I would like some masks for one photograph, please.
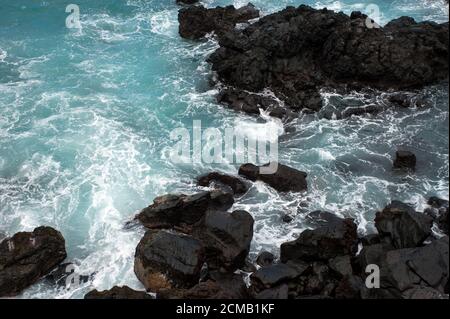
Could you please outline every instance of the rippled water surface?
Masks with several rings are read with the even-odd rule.
[[[26,290],[20,297],[82,297],[90,288],[105,289],[124,284],[142,289],[133,272],[133,253],[144,230],[123,228],[139,209],[149,205],[155,196],[171,192],[192,192],[196,190],[193,184],[194,177],[209,170],[221,169],[235,174],[237,167],[232,165],[176,165],[169,160],[170,132],[177,127],[191,127],[194,119],[201,119],[203,126],[223,128],[234,124],[256,135],[258,119],[229,111],[217,105],[208,83],[210,71],[205,59],[216,47],[214,40],[193,43],[178,37],[177,6],[174,0],[73,0],[81,9],[81,30],[70,30],[65,27],[67,1],[0,0],[0,233],[12,234],[41,225],[50,225],[60,230],[66,238],[69,261],[75,261],[84,274],[96,273],[93,281],[75,290],[60,290],[42,282]],[[252,256],[263,248],[276,252],[280,243],[293,238],[305,228],[304,216],[313,209],[324,209],[357,219],[361,233],[372,230],[374,213],[392,199],[404,200],[422,208],[428,196],[435,195],[448,198],[448,86],[443,84],[423,89],[429,100],[429,107],[410,109],[392,109],[376,115],[339,120],[327,119],[317,115],[304,115],[285,127],[285,133],[280,138],[280,162],[308,172],[310,189],[307,194],[278,194],[264,184],[255,183],[249,192],[235,204],[235,208],[246,208],[256,219]],[[380,9],[380,24],[403,15],[409,15],[420,21],[429,19],[439,22],[448,21],[448,11],[442,1],[353,1],[252,0],[266,14],[290,5],[305,3],[318,8],[325,6],[348,13],[354,10],[366,11],[368,3],[376,3]],[[412,149],[418,156],[417,171],[413,176],[392,172],[392,159],[397,146]],[[329,107],[339,103],[364,103],[365,97],[357,93],[342,97],[330,92],[322,92]],[[246,1],[205,0],[204,5],[211,6],[231,4],[244,5]],[[295,218],[291,224],[283,224],[280,219],[286,212]],[[280,122],[268,120],[277,125],[283,130]]]

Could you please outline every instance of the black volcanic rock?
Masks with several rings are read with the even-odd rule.
[[[230,188],[235,195],[242,195],[248,191],[249,186],[246,182],[241,179],[237,177],[217,172],[213,172],[200,176],[197,179],[198,185],[201,186],[208,187],[213,183],[221,185]]]
[[[117,287],[119,286],[115,286],[109,290],[101,291],[95,290],[91,291],[84,296],[84,299],[153,299],[153,297],[148,294],[144,291],[137,291],[132,289],[127,286]]]
[[[256,264],[262,267],[272,265],[275,259],[275,256],[271,253],[266,251],[263,251],[259,253],[256,260]]]
[[[382,239],[396,248],[412,248],[422,244],[425,239],[431,234],[432,218],[422,213],[416,212],[413,208],[408,205],[398,201],[393,201],[380,212],[377,212],[375,220],[375,225]]]
[[[219,7],[208,9],[202,6],[194,6],[181,9],[178,14],[179,28],[179,33],[181,37],[189,39],[198,39],[203,37],[210,32],[222,33],[233,29],[237,23],[243,23],[255,18],[259,18],[259,11],[251,4],[237,9],[233,6]]]
[[[271,163],[277,165],[277,169],[275,173],[269,173],[271,174],[264,173],[260,170],[271,166],[268,164],[261,166],[256,166],[252,164],[246,164],[242,165],[239,169],[239,175],[243,176],[250,180],[255,181],[259,180],[266,183],[278,191],[283,192],[301,192],[307,190],[307,183],[306,179],[307,175],[306,173],[287,166],[281,164]]]
[[[437,197],[432,197],[428,200],[428,204],[432,207],[424,211],[433,218],[441,231],[448,235],[449,231],[450,216],[449,215],[449,201],[447,200],[441,199]]]
[[[394,168],[401,169],[408,169],[415,170],[416,164],[416,157],[413,152],[407,151],[397,151],[396,153],[396,157],[393,164]]]
[[[258,112],[256,103],[262,108],[268,108],[272,102],[257,100],[249,103],[248,94],[239,95],[236,91],[258,93],[268,88],[293,111],[305,109],[316,111],[320,109],[322,105],[319,89],[323,87],[342,88],[358,88],[370,87],[378,89],[391,89],[398,90],[416,88],[448,79],[448,23],[440,24],[432,22],[416,22],[411,18],[404,17],[391,21],[384,27],[372,28],[366,15],[356,12],[352,13],[351,17],[325,9],[317,10],[302,4],[299,8],[289,7],[279,12],[265,16],[242,30],[233,29],[228,23],[222,23],[222,31],[219,35],[220,48],[208,58],[218,76],[218,80],[225,85],[226,90],[232,90],[233,94],[225,98],[219,94],[219,100],[230,104],[234,108],[254,114]],[[199,32],[190,38],[202,36],[206,32]],[[181,26],[180,33],[186,32]],[[215,25],[206,29],[215,29]],[[193,30],[202,29],[193,26]],[[205,22],[205,28],[210,24]],[[207,20],[203,16],[200,20]]]
[[[232,271],[244,266],[250,247],[253,236],[253,229],[254,221],[252,216],[246,211],[239,210],[231,213],[225,212],[211,211],[207,212],[203,223],[196,228],[193,232],[193,236],[199,239],[205,249],[208,266],[213,269],[224,268]]]
[[[46,275],[66,258],[65,241],[61,233],[50,227],[38,227],[32,232],[21,232],[14,235],[13,237],[5,239],[0,243],[0,297],[14,296]]]
[[[328,223],[327,225],[311,230],[306,230],[301,233],[298,239],[290,242],[283,243],[280,248],[280,258],[282,262],[295,261],[316,261],[321,260],[326,261],[337,256],[352,255],[355,251],[357,240],[356,224],[350,219],[338,219]]]
[[[200,221],[205,215],[208,210],[226,210],[234,204],[233,195],[219,191],[212,191],[210,192],[203,192],[192,195],[174,195],[170,194],[155,198],[153,204],[143,210],[137,215],[137,219],[146,227],[152,229],[183,227],[190,226]]]
[[[285,283],[297,278],[309,269],[309,265],[303,262],[293,263],[288,262],[288,263],[275,264],[264,267],[261,268],[251,275],[251,279],[252,283],[254,289],[259,290],[263,290],[268,288],[272,288],[280,284]]]
[[[137,277],[149,291],[157,292],[163,289],[179,288],[189,288],[197,284],[200,278],[200,272],[205,260],[204,248],[198,240],[186,235],[171,231],[162,230],[158,231],[147,231],[145,235],[141,240],[136,249],[134,270]]]

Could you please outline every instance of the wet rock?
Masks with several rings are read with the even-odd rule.
[[[199,0],[176,0],[176,3],[179,4],[186,4],[190,5],[195,4],[199,2]]]
[[[289,7],[281,11],[263,17],[243,30],[227,31],[219,40],[220,48],[210,56],[209,61],[218,76],[218,81],[241,92],[260,92],[267,88],[292,111],[307,110],[319,111],[322,105],[319,89],[323,87],[360,89],[366,87],[397,90],[415,88],[448,79],[448,23],[438,24],[431,22],[416,22],[410,18],[401,18],[390,22],[385,27],[373,28],[366,16],[358,12],[352,13],[351,17],[325,9],[316,10],[302,4],[299,8]],[[365,109],[349,110],[346,115],[376,112],[377,107],[369,107]],[[241,109],[256,113],[256,106],[243,101]],[[230,99],[232,104],[243,99]]]
[[[309,268],[309,264],[301,262],[297,263],[289,263],[283,264],[275,264],[261,268],[257,271],[251,275],[251,280],[253,287],[257,292],[264,289],[271,288],[299,277]]]
[[[183,234],[171,231],[162,230],[155,232],[149,230],[141,240],[136,249],[134,270],[137,277],[144,285],[148,291],[157,292],[162,289],[179,288],[189,288],[197,284],[200,278],[200,272],[205,260],[204,248],[198,240]]]
[[[334,258],[329,260],[328,265],[328,266],[340,276],[342,277],[351,276],[353,273],[352,265],[351,264],[351,260],[350,256],[346,255],[344,256],[338,256]]]
[[[259,180],[266,183],[278,191],[283,192],[299,192],[306,191],[307,189],[306,173],[284,165],[275,163],[273,163],[260,166],[256,166],[252,164],[244,164],[239,169],[239,175],[243,176],[253,181]],[[277,168],[276,172],[272,174],[264,174],[262,170],[271,166],[272,165]]]
[[[289,223],[293,221],[293,217],[289,215],[285,214],[287,215],[283,215],[282,217],[282,221],[285,223]]]
[[[424,214],[416,212],[413,208],[399,201],[392,201],[392,203],[385,207],[382,212],[377,212],[375,220],[375,225],[381,238],[396,248],[406,248],[415,247],[423,243],[423,242],[431,233],[432,219]]]
[[[0,297],[4,296],[13,296],[18,294],[24,289],[28,287],[46,275],[66,258],[65,241],[61,233],[50,227],[38,227],[32,232],[21,232],[16,234],[12,237],[4,240],[0,243]]]
[[[219,7],[208,9],[202,6],[194,6],[186,8],[182,8],[179,12],[178,16],[179,26],[179,33],[181,37],[189,39],[199,39],[212,32],[221,33],[231,30],[239,23],[243,23],[255,18],[259,17],[259,11],[251,4],[237,9],[233,6]]]
[[[240,178],[224,174],[217,172],[212,172],[201,176],[197,178],[198,184],[200,186],[208,187],[213,183],[218,184],[223,187],[224,186],[230,188],[235,195],[242,195],[246,193],[249,189],[249,185],[244,181]]]
[[[336,215],[332,213],[325,211],[318,210],[312,212],[307,215],[307,220],[311,222],[312,225],[326,226],[333,223],[338,223],[342,221],[342,219]]]
[[[410,289],[406,290],[403,294],[403,298],[406,299],[449,299],[449,298],[448,294],[444,294],[437,290],[429,287],[417,287]]]
[[[347,255],[353,255],[355,251],[357,240],[356,226],[352,219],[339,219],[313,230],[306,230],[300,234],[300,237],[294,241],[283,243],[280,248],[280,257],[282,262],[293,261],[316,261],[320,260],[327,261],[338,256]]]
[[[181,228],[190,226],[200,221],[205,215],[208,210],[227,210],[233,205],[234,201],[231,194],[219,191],[203,192],[192,195],[165,195],[154,199],[154,203],[140,212],[136,218],[146,227],[152,229],[180,227]]]
[[[272,288],[266,289],[256,294],[255,299],[288,299],[289,288],[287,284],[282,284],[282,285]]]
[[[266,251],[262,251],[258,256],[256,260],[256,262],[259,266],[264,267],[273,264],[275,257],[272,253]]]
[[[399,169],[408,169],[415,170],[416,164],[416,157],[412,152],[408,151],[397,151],[396,153],[396,157],[393,164],[394,168]]]
[[[1,232],[0,233],[0,243],[3,239],[7,238],[6,234],[5,234]]]
[[[207,212],[204,221],[201,226],[197,227],[194,231],[193,235],[200,240],[206,251],[206,256],[210,269],[224,268],[228,270],[235,270],[245,265],[245,263],[253,236],[253,227],[254,221],[252,216],[246,211],[239,210],[231,213],[226,212],[212,211]]]
[[[247,288],[241,276],[236,274],[226,273],[223,274],[219,273],[213,273],[208,280],[201,282],[189,289],[172,289],[160,291],[157,295],[157,299],[245,299],[249,298]]]
[[[449,244],[448,237],[444,237],[423,247],[392,250],[387,252],[380,266],[381,276],[381,287],[393,287],[401,292],[414,288],[418,285],[430,287],[444,293],[448,284],[449,276]]]
[[[51,284],[58,286],[70,287],[72,285],[78,286],[79,284],[83,284],[88,282],[93,279],[94,274],[88,275],[82,275],[78,273],[76,264],[71,263],[62,263],[48,275],[44,279]]]
[[[363,245],[364,246],[368,246],[378,244],[380,243],[380,238],[378,234],[370,234],[361,238],[360,240]]]
[[[338,299],[360,299],[361,297],[361,291],[363,288],[363,284],[364,286],[363,280],[359,277],[352,275],[347,275],[341,280],[339,284],[336,288],[335,297]]]
[[[84,296],[84,299],[153,299],[152,296],[143,291],[137,291],[132,289],[127,286],[118,287],[120,286],[115,286],[109,290],[101,291],[95,290],[91,291]]]
[[[450,221],[449,212],[449,204],[448,200],[441,199],[436,197],[432,197],[428,200],[428,204],[432,206],[433,214],[430,214],[434,219],[440,230],[444,233],[448,235],[449,233],[449,225]]]

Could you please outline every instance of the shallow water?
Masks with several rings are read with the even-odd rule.
[[[0,231],[9,235],[41,225],[53,226],[62,232],[67,242],[68,260],[76,262],[83,274],[96,273],[92,282],[72,290],[57,289],[42,282],[26,290],[20,297],[47,298],[81,298],[90,288],[105,289],[125,284],[138,289],[142,288],[133,273],[133,253],[144,230],[123,228],[137,211],[151,203],[154,197],[169,192],[194,192],[194,177],[207,171],[221,169],[234,174],[237,170],[237,165],[176,165],[169,160],[168,150],[173,144],[169,137],[175,127],[191,127],[194,119],[200,119],[204,127],[224,127],[234,125],[257,134],[259,119],[232,112],[217,105],[214,100],[215,91],[209,88],[210,70],[204,59],[217,47],[213,40],[196,43],[179,39],[176,0],[76,1],[81,11],[81,30],[70,30],[65,27],[67,1],[0,0],[0,176]],[[263,248],[276,252],[280,243],[293,238],[308,226],[303,217],[311,210],[324,209],[357,219],[361,233],[372,230],[374,213],[392,199],[404,200],[422,209],[428,196],[435,195],[448,198],[448,124],[448,87],[444,84],[424,89],[431,106],[417,109],[392,109],[373,116],[356,117],[343,120],[326,119],[318,115],[304,115],[284,128],[286,133],[280,137],[280,162],[308,172],[310,189],[307,194],[278,194],[264,184],[255,183],[251,189],[234,207],[247,209],[256,219],[252,256]],[[325,6],[348,13],[354,10],[366,11],[368,3],[376,3],[381,10],[380,24],[405,14],[420,20],[448,21],[448,12],[441,1],[290,1],[258,0],[252,2],[266,14],[290,5],[306,3],[318,8]],[[392,161],[397,145],[414,150],[418,157],[417,171],[413,176],[392,172]],[[322,92],[328,104],[364,103],[365,97],[357,93],[342,97],[329,92]],[[240,6],[248,1],[202,1],[209,6],[232,4]],[[286,212],[295,218],[291,224],[283,224],[280,219]],[[270,120],[282,129],[281,124],[275,120]]]

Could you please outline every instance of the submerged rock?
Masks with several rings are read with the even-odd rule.
[[[396,248],[411,248],[420,245],[431,234],[432,220],[430,217],[424,214],[416,212],[413,208],[399,201],[393,201],[380,212],[377,212],[375,220],[375,224],[380,236],[385,242],[390,244]]]
[[[350,219],[338,219],[329,222],[324,226],[311,230],[306,230],[301,233],[298,239],[290,242],[283,243],[280,248],[280,257],[282,262],[293,261],[316,261],[321,260],[326,261],[329,259],[345,255],[353,255],[355,251],[357,240],[356,224]]]
[[[148,291],[157,292],[162,289],[179,288],[189,288],[197,284],[200,278],[200,272],[205,260],[204,248],[198,240],[183,234],[171,231],[162,230],[155,232],[149,230],[141,240],[136,249],[134,270],[137,277],[143,284]]]
[[[278,163],[271,163],[262,166],[258,166],[251,164],[244,164],[239,169],[239,175],[243,176],[253,181],[259,180],[266,183],[278,191],[283,192],[299,192],[306,191],[307,189],[306,173]],[[271,165],[276,165],[277,169],[275,173],[271,174],[266,174],[260,170],[270,166]]]
[[[5,239],[0,243],[0,297],[13,296],[18,294],[24,289],[28,287],[50,272],[55,267],[63,261],[66,257],[65,241],[61,233],[50,227],[38,227],[32,232],[21,232],[14,235],[13,237]]]
[[[84,296],[84,299],[153,299],[153,297],[144,291],[137,291],[132,289],[127,286],[117,287],[119,286],[115,286],[109,290],[101,291],[95,290],[91,291]]]
[[[257,113],[257,105],[248,102],[245,93],[240,97],[236,91],[258,93],[269,88],[288,108],[294,111],[305,109],[316,111],[320,109],[322,105],[319,89],[323,87],[339,88],[344,87],[357,89],[367,87],[398,90],[416,88],[448,79],[448,23],[440,24],[432,22],[416,22],[411,18],[403,17],[392,21],[383,27],[375,26],[367,16],[358,12],[353,12],[350,16],[325,9],[317,10],[302,4],[299,8],[289,7],[281,11],[263,17],[243,30],[237,30],[224,23],[219,38],[220,47],[210,56],[209,60],[221,83],[225,84],[227,91],[231,88],[235,92],[232,98],[221,98],[222,102],[230,103],[233,108],[242,110],[252,114]],[[347,111],[354,114],[378,111],[376,107],[365,109]],[[198,32],[195,37],[201,36],[206,32]],[[215,29],[215,25],[206,29]],[[206,20],[203,16],[200,20]]]
[[[154,203],[140,212],[136,217],[146,228],[154,229],[180,227],[188,227],[198,222],[203,218],[208,210],[227,210],[233,205],[234,201],[231,194],[218,191],[204,192],[192,195],[165,195],[154,199]]]
[[[408,169],[415,170],[416,164],[416,157],[412,152],[408,151],[397,151],[396,153],[396,157],[393,164],[394,168],[401,169]]]
[[[223,187],[224,186],[230,188],[235,195],[242,195],[246,193],[249,189],[249,185],[244,181],[240,178],[224,174],[217,172],[212,172],[201,176],[197,178],[198,185],[201,186],[208,187],[213,183],[218,184]]]
[[[221,33],[231,30],[239,23],[243,23],[255,18],[259,18],[259,11],[251,4],[237,9],[233,6],[219,7],[208,9],[202,6],[194,6],[186,8],[182,8],[179,12],[178,16],[179,26],[179,33],[181,37],[189,39],[198,39],[203,37],[207,34],[212,32]]]

